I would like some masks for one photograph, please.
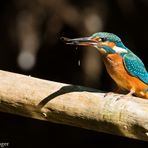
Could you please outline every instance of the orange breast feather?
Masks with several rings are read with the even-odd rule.
[[[126,70],[124,66],[122,57],[118,54],[108,54],[108,55],[104,57],[104,61],[107,71],[112,78],[117,84],[120,88],[130,91],[132,89],[136,90],[135,91],[135,94],[141,97],[146,97],[147,99],[148,95],[148,92],[147,95],[145,91],[147,87],[147,85],[139,79],[133,76]]]

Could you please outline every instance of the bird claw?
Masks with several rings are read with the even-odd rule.
[[[123,95],[119,96],[116,100],[118,101],[122,99],[128,98],[127,95]]]
[[[132,96],[133,93],[129,92],[131,93],[129,93],[125,95],[120,96],[116,99],[118,100],[123,99],[127,99],[131,96]]]
[[[116,94],[113,92],[109,92],[107,93],[106,94],[105,92],[104,97],[113,96],[111,97],[116,97],[116,101],[119,101],[120,99],[129,98],[130,95],[131,97],[131,94],[121,95],[123,94],[119,95],[121,94]]]
[[[104,94],[104,97],[107,97],[109,95],[115,95],[115,93],[113,92],[108,92]]]

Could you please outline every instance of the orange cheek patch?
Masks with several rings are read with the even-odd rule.
[[[109,41],[108,46],[112,48],[115,46],[115,43],[111,42],[110,43]]]
[[[91,40],[97,42],[99,41],[99,37],[96,37]]]

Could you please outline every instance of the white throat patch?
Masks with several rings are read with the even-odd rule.
[[[127,53],[128,51],[126,49],[116,46],[114,46],[113,49],[116,53]]]

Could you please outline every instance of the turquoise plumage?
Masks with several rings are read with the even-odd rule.
[[[121,42],[121,39],[119,37],[112,33],[104,32],[99,32],[92,35],[93,38],[100,36],[99,37],[107,39],[109,41],[117,42]]]
[[[103,32],[98,32],[100,33],[96,33],[92,36],[96,37],[94,36],[100,36],[98,37],[104,38],[109,41],[113,41],[117,46],[123,48],[129,52],[125,54],[126,53],[121,53],[122,58],[123,56],[123,61],[126,69],[131,75],[136,77],[138,78],[148,85],[148,72],[147,72],[145,67],[142,61],[132,52],[126,47],[124,45],[119,37],[111,33]],[[106,48],[110,48],[105,46],[104,47],[107,51],[111,51]]]
[[[145,67],[143,63],[134,53],[130,52],[129,53],[124,55],[123,58],[124,64],[128,72],[132,75],[138,78],[148,85],[148,72],[147,72]]]

